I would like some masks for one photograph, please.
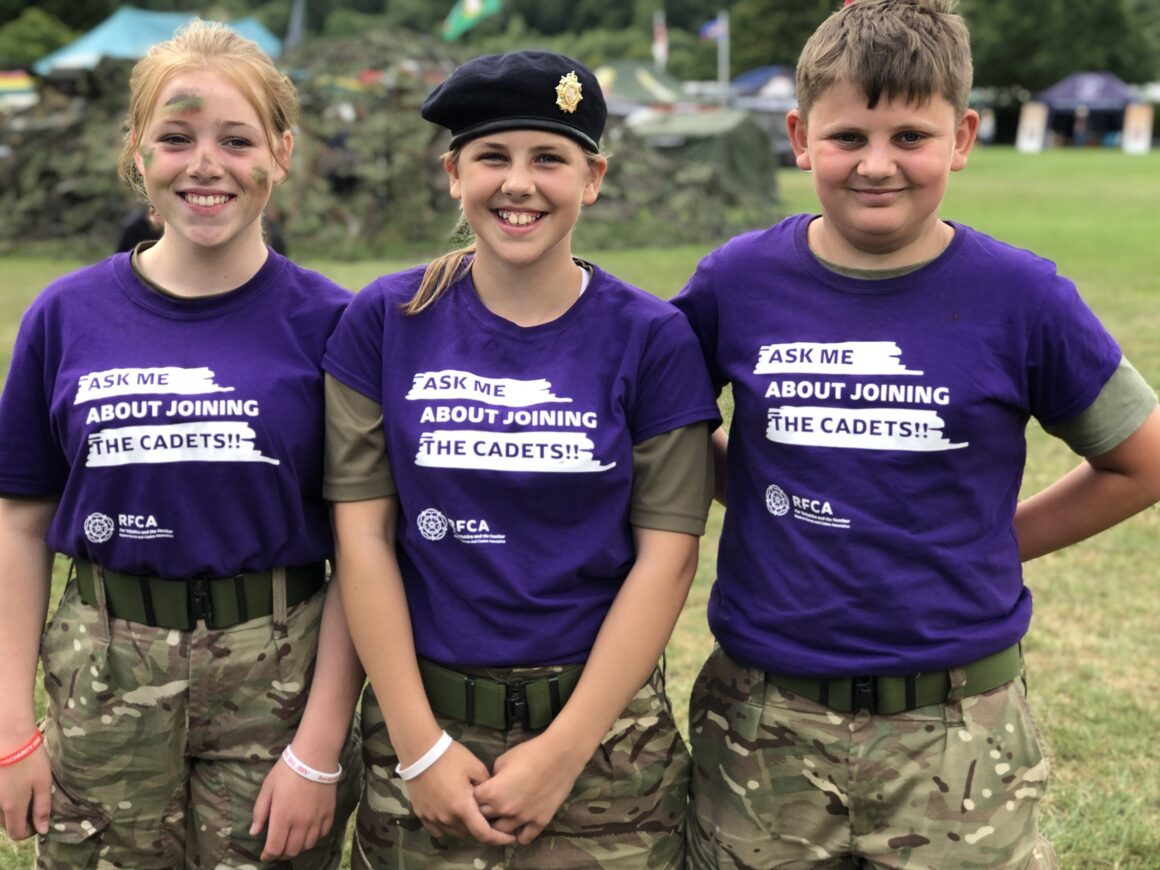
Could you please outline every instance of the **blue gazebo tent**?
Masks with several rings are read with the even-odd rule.
[[[103,57],[136,60],[143,56],[151,46],[170,38],[178,28],[197,17],[187,13],[156,12],[121,6],[113,15],[73,42],[45,56],[33,64],[34,71],[43,77],[57,71],[95,68]],[[272,58],[281,54],[282,42],[259,21],[252,17],[226,23],[229,28],[254,41]]]
[[[767,65],[757,67],[743,72],[733,78],[730,84],[731,90],[735,95],[750,96],[782,96],[787,94],[792,102],[795,82],[795,67],[787,65]]]
[[[1050,112],[1048,127],[1058,140],[1078,144],[1115,144],[1123,127],[1124,114],[1127,106],[1141,101],[1136,92],[1115,75],[1108,72],[1076,72],[1036,95],[1036,101],[1046,104]]]
[[[1078,72],[1069,75],[1037,95],[1036,99],[1046,104],[1053,111],[1074,111],[1081,107],[1091,111],[1105,111],[1122,112],[1128,104],[1140,102],[1134,91],[1115,75],[1108,72]]]

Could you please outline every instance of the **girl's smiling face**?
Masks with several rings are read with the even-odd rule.
[[[452,197],[460,201],[477,240],[477,256],[486,260],[494,257],[511,266],[537,264],[551,258],[571,259],[570,235],[583,206],[596,201],[607,164],[603,157],[592,157],[569,137],[543,131],[518,129],[484,135],[465,144],[456,157],[446,161]]]
[[[274,183],[283,179],[293,142],[291,133],[285,133],[277,155],[268,141],[257,110],[229,78],[209,69],[176,75],[161,88],[134,157],[150,201],[164,222],[167,243],[183,243],[198,248],[221,250],[262,240],[260,220]]]

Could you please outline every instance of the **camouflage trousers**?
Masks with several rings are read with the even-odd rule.
[[[363,698],[362,719],[366,784],[357,817],[352,868],[469,868],[473,870],[558,870],[562,868],[602,868],[624,870],[684,867],[684,832],[690,755],[672,717],[661,674],[657,670],[616,721],[549,826],[529,846],[489,847],[476,842],[431,837],[413,814],[403,782],[394,773],[398,760],[391,746],[379,705],[369,687]],[[491,769],[497,757],[540,733],[517,726],[505,731],[438,716],[439,724]],[[482,673],[492,679],[535,679],[559,670],[550,668],[493,669]]]
[[[690,739],[694,765],[688,829],[688,857],[690,868],[929,868],[963,870],[990,868],[1054,868],[1058,864],[1051,846],[1037,831],[1037,810],[1048,781],[1049,768],[1040,735],[1028,709],[1022,680],[1015,680],[987,693],[892,715],[843,714],[778,689],[765,681],[764,672],[734,663],[718,648],[711,654],[694,685],[690,705]],[[952,690],[964,684],[963,672],[951,671]]]
[[[353,733],[341,763],[350,773],[340,785],[334,827],[327,839],[292,862],[260,862],[265,833],[251,838],[252,811],[261,783],[293,735],[302,715],[313,669],[325,590],[296,606],[222,630],[169,630],[107,617],[101,584],[97,585],[98,604],[89,607],[80,600],[75,581],[70,582],[45,631],[41,651],[49,706],[43,729],[54,780],[49,834],[38,838],[38,867],[56,870],[195,868],[336,868],[341,859],[345,827],[361,787],[361,755]]]

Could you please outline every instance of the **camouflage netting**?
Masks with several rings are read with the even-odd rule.
[[[412,247],[443,243],[457,216],[438,157],[446,148],[447,136],[420,118],[418,108],[428,92],[458,61],[441,42],[412,34],[372,32],[355,39],[316,39],[280,59],[299,87],[304,109],[289,180],[275,192],[271,207],[294,254],[376,255],[402,244]],[[44,83],[41,104],[9,117],[0,132],[0,249],[15,249],[24,241],[68,240],[79,249],[111,250],[135,198],[115,177],[131,64],[105,60],[94,71]],[[643,145],[622,123],[611,121],[603,143],[613,156],[599,203],[586,211],[580,234],[585,245],[653,245],[718,239],[743,228],[770,223],[776,216],[772,182],[768,194],[739,197],[717,166],[685,163]]]
[[[124,114],[130,65],[113,62],[103,63],[91,73],[66,82],[61,88],[45,86],[39,104],[8,119],[0,133],[0,226],[0,244],[12,246],[26,240],[69,239],[81,247],[91,247],[101,239],[107,247],[117,239],[118,225],[134,198],[116,177],[116,166],[121,144],[120,122]]]

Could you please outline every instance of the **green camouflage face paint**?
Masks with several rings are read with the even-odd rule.
[[[262,185],[266,184],[269,177],[269,173],[266,169],[259,167],[254,167],[251,171],[252,178],[257,184]]]
[[[153,149],[142,146],[137,150],[140,156],[144,167],[148,169],[153,161],[154,153]]]
[[[165,102],[165,112],[168,114],[179,114],[199,112],[203,108],[204,102],[203,98],[196,94],[188,92],[183,92],[177,94]]]

